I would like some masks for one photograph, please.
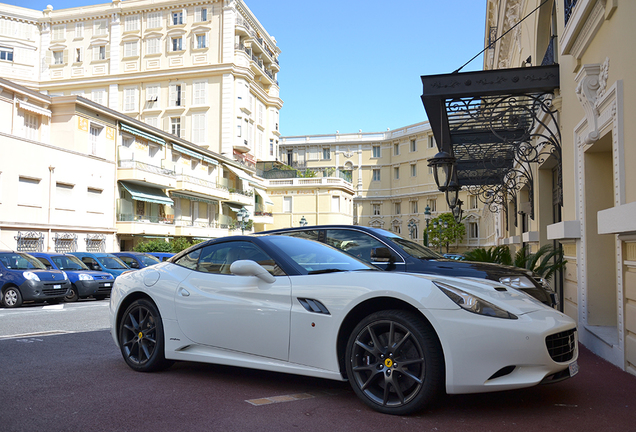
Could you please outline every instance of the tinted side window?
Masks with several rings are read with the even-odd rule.
[[[133,261],[133,259],[129,257],[123,256],[119,256],[120,259],[126,264],[130,267]]]
[[[203,249],[199,248],[183,256],[173,263],[192,270],[196,270],[198,260],[202,250]]]
[[[47,259],[42,257],[35,257],[49,270],[53,268],[53,267]]]
[[[383,243],[365,233],[357,231],[332,229],[334,230],[326,230],[325,243],[326,243],[345,252],[369,263],[371,262],[371,250],[375,248],[386,247]]]
[[[319,239],[319,230],[305,230],[301,231],[284,232],[279,235],[282,235],[306,239],[318,241]]]
[[[279,276],[285,274],[278,266],[271,257],[251,242],[230,242],[210,245],[202,249],[196,270],[202,272],[231,275],[230,267],[233,262],[240,260],[251,260],[256,262],[263,267],[274,276]]]

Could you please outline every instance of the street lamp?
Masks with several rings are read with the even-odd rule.
[[[299,223],[301,227],[305,227],[308,223],[305,217],[303,216],[302,216],[299,222]]]
[[[428,166],[433,168],[433,172],[434,178],[439,190],[443,192],[447,189],[450,182],[453,177],[455,167],[456,159],[453,155],[445,151],[441,151],[432,158],[428,160]]]
[[[409,230],[411,239],[415,238],[414,237],[414,233],[417,227],[416,223],[412,220],[410,220],[407,225]]]
[[[429,223],[432,217],[431,214],[431,210],[429,205],[427,204],[425,208],[424,215],[426,223],[426,229],[424,235],[424,245],[428,247],[428,239]]]
[[[438,232],[439,248],[439,253],[442,254],[442,237],[443,229],[447,229],[448,228],[448,224],[445,220],[443,223],[436,221],[434,222],[433,223],[433,229],[437,231]]]
[[[458,200],[456,205],[452,210],[453,215],[455,220],[457,223],[461,223],[463,212],[462,208],[463,202],[462,200]]]
[[[249,216],[249,212],[244,208],[246,207],[242,207],[237,213],[237,219],[240,224],[241,228],[242,234],[244,234],[245,226],[247,220]]]

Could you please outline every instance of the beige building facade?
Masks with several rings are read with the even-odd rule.
[[[350,223],[386,229],[423,242],[426,229],[425,209],[428,205],[432,219],[450,211],[444,195],[437,188],[427,161],[438,152],[428,121],[386,132],[321,135],[281,137],[279,160],[303,173],[308,172],[318,176],[334,176],[350,182],[353,188]],[[502,219],[491,212],[472,194],[462,190],[459,198],[464,202],[462,223],[466,225],[466,234],[463,240],[451,246],[452,251],[464,251],[469,248],[493,246],[498,243],[497,231]]]
[[[542,105],[530,115],[529,104],[517,104],[517,114],[511,111],[507,121],[519,130],[524,128],[524,117],[535,122],[528,130],[533,136],[518,148],[544,155],[526,163],[518,157],[508,173],[517,172],[516,178],[507,177],[506,199],[498,205],[500,213],[507,215],[507,227],[503,236],[508,244],[519,248],[524,242],[534,249],[546,244],[562,247],[568,263],[558,288],[562,294],[562,310],[577,320],[580,341],[591,350],[622,369],[636,374],[636,177],[630,163],[636,162],[636,147],[631,143],[636,135],[636,124],[628,120],[636,108],[636,81],[633,77],[636,61],[631,54],[630,42],[636,30],[630,21],[636,14],[636,2],[605,0],[488,0],[487,5],[484,75],[459,74],[423,78],[425,93],[434,98],[446,81],[455,78],[460,93],[453,97],[479,101],[483,106],[494,93],[505,99],[510,95],[496,92],[502,88],[513,89],[528,76],[534,81],[526,86],[542,94],[519,91],[513,95],[518,103],[524,96]],[[473,88],[480,82],[470,77],[477,77],[490,86],[475,98]],[[460,158],[463,144],[456,140],[452,144],[458,158],[457,168],[467,161]],[[452,142],[456,126],[451,118],[449,122]],[[469,162],[481,164],[484,160],[474,156]],[[540,82],[552,82],[551,87],[540,88]],[[437,83],[437,88],[426,87],[426,82]],[[472,183],[466,180],[462,185],[470,190]],[[510,141],[500,138],[500,147]],[[524,109],[529,116],[518,114]],[[453,114],[447,102],[447,113]]]

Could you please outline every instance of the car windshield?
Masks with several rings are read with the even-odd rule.
[[[65,256],[59,255],[61,256],[54,256],[51,258],[55,265],[61,270],[90,270],[81,260],[74,256]]]
[[[313,241],[293,237],[281,236],[269,236],[267,241],[276,247],[309,274],[314,274],[347,271],[378,270],[377,268],[327,245]]]
[[[115,256],[98,256],[97,259],[102,265],[104,267],[108,269],[125,269],[129,268],[125,263]]]
[[[402,237],[395,233],[380,229],[374,229],[373,231],[386,237],[403,248],[406,253],[416,258],[423,259],[441,259],[443,256],[432,250],[411,240]]]
[[[21,253],[0,253],[0,261],[7,269],[18,270],[41,269],[46,269],[46,267],[37,259],[27,254]]]
[[[138,256],[139,260],[143,263],[144,266],[150,266],[158,263],[161,262],[159,259],[153,256],[144,254],[145,255],[140,255]]]

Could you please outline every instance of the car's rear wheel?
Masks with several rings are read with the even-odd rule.
[[[373,313],[361,321],[351,334],[346,348],[346,367],[349,380],[354,391],[368,406],[380,412],[397,415],[405,415],[419,410],[432,401],[440,394],[444,383],[444,366],[442,350],[434,330],[424,319],[406,311],[390,310]]]
[[[2,302],[6,308],[16,308],[22,305],[23,300],[20,292],[18,288],[14,287],[8,287],[3,290],[2,296]]]
[[[67,302],[75,302],[79,299],[77,287],[73,284],[64,299]]]
[[[164,345],[164,336],[161,318],[158,310],[153,303],[145,299],[139,299],[132,303],[123,314],[119,324],[119,343],[122,354],[127,364],[134,370],[145,372],[155,371],[167,368],[174,362],[165,360]]]

